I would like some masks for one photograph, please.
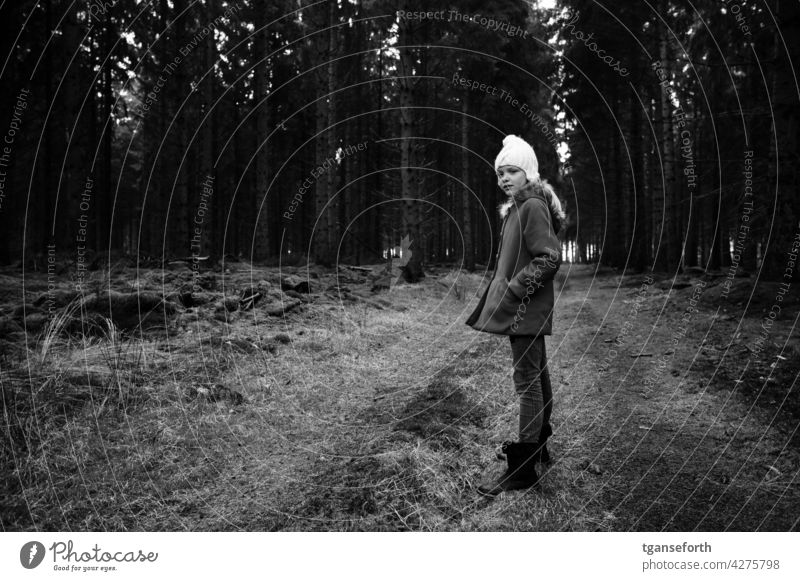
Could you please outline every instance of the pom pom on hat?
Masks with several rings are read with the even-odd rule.
[[[503,147],[496,159],[494,164],[495,170],[504,165],[509,165],[518,167],[525,172],[528,181],[535,181],[539,178],[538,165],[538,161],[532,147],[523,139],[515,135],[508,135],[503,140]]]

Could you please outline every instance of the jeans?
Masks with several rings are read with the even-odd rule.
[[[519,423],[519,442],[534,443],[538,442],[543,425],[549,425],[552,412],[552,390],[547,363],[544,336],[509,336],[511,345],[514,369],[513,376],[515,390],[519,397],[520,406]]]

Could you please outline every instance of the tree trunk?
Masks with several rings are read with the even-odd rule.
[[[418,282],[424,275],[422,264],[423,241],[421,237],[418,192],[416,148],[413,142],[416,130],[416,118],[414,93],[415,85],[415,50],[407,47],[414,43],[412,24],[409,18],[399,19],[400,71],[399,87],[400,93],[400,149],[401,157],[400,164],[402,208],[402,237],[405,242],[405,255],[401,258],[404,265],[404,277],[407,282]],[[402,2],[404,8],[407,2]]]
[[[214,98],[215,75],[213,69],[216,58],[216,47],[213,34],[207,34],[204,46],[204,73],[207,75],[203,81],[201,91],[202,109],[200,118],[202,123],[201,143],[201,168],[196,180],[200,182],[197,188],[200,193],[204,192],[204,184],[208,183],[212,184],[212,193],[207,202],[210,207],[208,214],[208,233],[204,233],[202,242],[205,246],[203,250],[203,255],[211,255],[214,259],[219,258],[222,254],[224,243],[221,237],[222,210],[223,206],[220,199],[220,188],[216,187],[216,172],[213,167],[214,157],[214,134],[215,116],[210,113]],[[209,2],[206,6],[206,21],[211,23],[214,19],[214,13]]]
[[[798,135],[800,131],[800,111],[794,73],[790,56],[800,53],[800,5],[793,1],[778,2],[777,19],[783,34],[774,36],[774,65],[772,69],[771,89],[775,123],[775,139],[770,141],[770,162],[769,191],[778,193],[776,201],[777,206],[775,231],[764,258],[765,274],[769,277],[787,282],[800,280],[800,268],[793,268],[787,279],[789,253],[794,243],[794,237],[800,233],[800,203],[798,193],[800,173],[797,168],[798,152]]]
[[[633,166],[632,177],[632,191],[631,202],[628,207],[628,222],[631,228],[630,241],[632,256],[632,263],[635,270],[644,271],[648,264],[647,242],[649,241],[649,233],[646,228],[648,215],[644,209],[644,199],[646,195],[646,155],[642,142],[642,113],[640,100],[632,94],[630,102],[631,112],[630,118]],[[637,79],[640,72],[634,68],[634,75]]]
[[[110,235],[113,227],[111,223],[111,201],[114,195],[112,161],[112,145],[114,132],[113,105],[114,98],[112,80],[112,71],[115,61],[110,55],[114,42],[113,23],[110,10],[106,10],[104,14],[103,43],[102,55],[110,57],[105,62],[102,78],[102,117],[103,122],[102,161],[102,179],[100,188],[94,191],[92,202],[96,204],[96,221],[97,251],[110,253],[112,242]]]
[[[674,171],[675,163],[673,125],[671,117],[672,104],[671,100],[672,88],[668,85],[661,88],[661,98],[660,103],[661,111],[660,122],[661,136],[661,143],[663,147],[663,190],[660,213],[662,221],[660,230],[661,248],[659,252],[658,266],[662,270],[671,269],[677,264],[675,246],[677,241],[673,239],[674,223],[672,218],[675,210],[675,175]],[[660,27],[659,54],[661,64],[666,74],[666,80],[671,84],[672,78],[668,33],[665,25]],[[666,2],[662,0],[661,5],[662,14],[666,14]]]
[[[462,98],[461,137],[461,179],[463,183],[457,190],[463,192],[461,197],[462,203],[462,228],[464,244],[464,252],[463,265],[469,271],[475,271],[475,258],[471,214],[471,207],[474,202],[473,197],[467,189],[472,187],[470,176],[470,156],[469,127],[470,102],[469,93],[465,92]]]
[[[184,157],[187,144],[187,135],[189,122],[188,117],[189,107],[184,107],[180,117],[174,120],[176,127],[177,139],[173,140],[173,153],[170,157],[170,161],[175,164],[175,186],[171,198],[170,206],[173,210],[171,236],[166,246],[174,253],[184,255],[188,252],[190,244],[189,230],[192,219],[189,207],[189,185],[191,177],[188,164],[189,156]],[[174,21],[175,32],[174,43],[176,55],[179,51],[178,47],[186,46],[186,14]],[[175,85],[178,89],[176,98],[182,100],[187,97],[182,93],[189,84],[185,62],[175,71]],[[186,6],[186,0],[175,0],[175,14],[182,14]]]
[[[268,256],[268,246],[270,222],[266,207],[265,198],[269,184],[269,175],[268,170],[269,150],[268,145],[265,141],[270,131],[269,121],[269,104],[267,100],[269,88],[270,63],[266,58],[270,50],[267,10],[262,7],[258,7],[254,10],[256,31],[253,45],[254,49],[254,101],[256,121],[256,142],[255,167],[256,183],[255,202],[257,222],[254,232],[254,256]]]
[[[338,30],[335,26],[338,21],[338,6],[336,2],[330,2],[328,18],[327,85],[328,102],[326,123],[327,127],[327,152],[331,159],[335,159],[339,148],[339,142],[337,130],[335,126],[337,115],[337,98],[333,95],[336,88],[336,79],[337,69],[335,59],[338,54]],[[339,242],[339,197],[336,193],[338,181],[339,166],[334,162],[326,173],[328,198],[329,204],[327,215],[328,224],[327,231],[327,254],[324,261],[328,264],[333,264],[336,258],[336,254]]]
[[[55,190],[52,186],[54,173],[53,168],[53,145],[55,136],[54,127],[56,121],[54,117],[50,116],[47,125],[44,152],[44,165],[43,188],[44,194],[43,198],[44,206],[41,218],[37,224],[41,229],[40,241],[33,247],[44,252],[48,244],[52,243],[52,238],[54,234],[53,221],[54,204],[55,198],[54,194]],[[46,51],[44,67],[45,71],[45,94],[48,105],[53,103],[53,52],[52,48]],[[46,26],[44,32],[46,42],[53,32],[53,20],[51,0],[47,0],[45,7],[46,19]]]

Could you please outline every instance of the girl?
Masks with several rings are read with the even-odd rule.
[[[545,440],[553,433],[549,421],[552,410],[552,391],[547,366],[544,336],[551,334],[554,301],[553,278],[560,265],[560,243],[557,234],[565,217],[561,205],[551,186],[539,176],[537,159],[531,146],[518,136],[510,135],[503,140],[503,148],[494,162],[499,184],[509,198],[499,208],[503,222],[493,278],[478,305],[466,323],[476,330],[509,336],[513,363],[513,379],[520,406],[519,419],[519,442],[504,442],[503,449],[508,466],[506,472],[494,481],[481,485],[478,490],[483,495],[494,496],[504,491],[528,488],[539,483],[535,465],[537,461],[550,462]]]

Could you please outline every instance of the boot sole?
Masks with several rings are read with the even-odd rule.
[[[487,497],[493,498],[498,496],[502,493],[528,489],[533,488],[538,490],[542,487],[538,481],[534,483],[514,485],[502,488],[496,491],[492,489],[482,490],[480,486],[477,490],[478,494]]]
[[[553,461],[548,451],[545,458],[540,458],[536,460],[539,463],[545,465],[552,465]],[[495,459],[498,461],[502,461],[506,462],[507,458],[505,454],[498,450],[495,455]]]

